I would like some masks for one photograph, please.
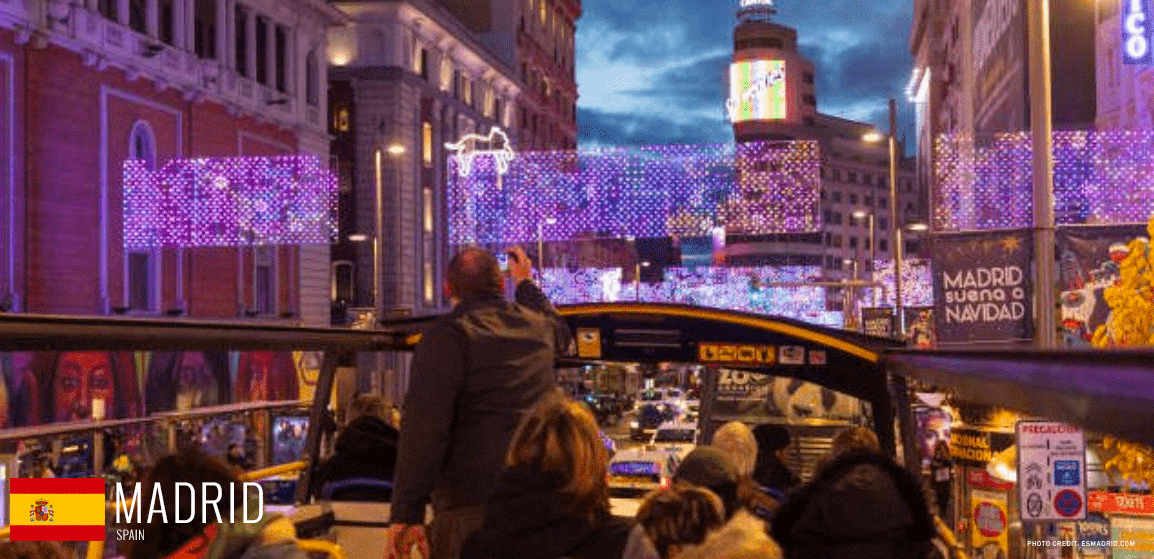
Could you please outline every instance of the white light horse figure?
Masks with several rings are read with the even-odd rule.
[[[779,66],[768,72],[764,72],[752,79],[749,88],[742,92],[739,96],[728,99],[726,105],[731,121],[735,120],[742,104],[748,102],[751,106],[751,112],[756,115],[760,112],[760,107],[768,95],[769,89],[778,83],[784,81],[785,77],[784,68]]]
[[[475,134],[467,134],[456,142],[445,143],[446,148],[455,152],[453,156],[458,163],[460,176],[470,176],[474,158],[479,155],[488,155],[493,157],[499,175],[505,175],[508,171],[510,162],[517,154],[512,150],[507,134],[499,128],[493,127],[487,136]]]

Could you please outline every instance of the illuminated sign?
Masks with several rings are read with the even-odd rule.
[[[732,122],[751,120],[780,120],[786,118],[786,85],[785,62],[781,60],[763,61],[747,61],[732,63],[730,69],[730,95],[726,105],[729,117]]]
[[[771,8],[774,7],[774,0],[740,0],[740,8],[759,7],[767,7]]]
[[[761,365],[775,364],[777,353],[775,346],[746,344],[714,343],[700,343],[698,349],[699,361],[710,363],[737,363]]]
[[[487,136],[475,134],[467,134],[456,142],[444,144],[447,149],[456,152],[453,156],[457,163],[460,176],[465,177],[470,176],[474,157],[484,155],[493,157],[498,174],[503,175],[507,173],[511,162],[516,155],[510,145],[509,139],[505,132],[494,126]]]
[[[1149,6],[1148,0],[1122,0],[1127,6],[1122,25],[1123,41],[1123,63],[1134,65],[1140,64],[1147,65],[1154,63],[1154,55],[1151,48],[1151,27],[1148,22]]]

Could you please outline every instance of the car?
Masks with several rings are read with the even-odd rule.
[[[648,402],[641,405],[634,420],[630,424],[631,440],[649,442],[653,434],[661,425],[669,421],[673,416],[672,410],[663,402]]]
[[[684,458],[697,445],[698,431],[696,424],[680,422],[668,422],[660,426],[655,432],[649,446],[655,450],[675,455],[679,460]]]
[[[655,490],[669,487],[674,473],[680,461],[678,457],[663,451],[642,448],[619,451],[609,465],[609,487],[611,495],[617,497],[634,497]]]

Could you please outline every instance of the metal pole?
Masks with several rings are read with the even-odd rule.
[[[538,271],[543,270],[543,225],[544,225],[542,221],[538,221],[538,232],[537,253],[537,257]]]
[[[868,228],[870,248],[870,260],[867,268],[870,272],[870,279],[872,280],[874,276],[874,269],[876,258],[875,218],[872,212],[868,215]],[[877,289],[871,289],[872,297],[872,306],[877,307]]]
[[[899,221],[897,187],[897,177],[898,169],[896,137],[896,101],[892,97],[889,101],[889,171],[890,223],[893,233],[895,312],[900,334],[904,336],[905,328],[902,295],[902,272],[903,266],[902,225]]]
[[[1035,334],[1037,345],[1042,348],[1055,347],[1056,337],[1054,282],[1055,250],[1053,205],[1052,86],[1049,18],[1049,0],[1026,3],[1029,7],[1029,67],[1033,161],[1033,225],[1034,239],[1036,315]]]
[[[378,321],[382,316],[382,301],[379,295],[380,288],[381,266],[379,250],[380,241],[383,237],[383,222],[382,211],[383,189],[382,183],[383,177],[382,148],[379,144],[374,154],[374,170],[375,198],[373,206],[375,225],[375,229],[373,249],[374,280],[373,297],[373,307]]]
[[[380,262],[379,239],[375,234],[372,243],[374,272],[373,277],[373,304],[374,312],[378,312],[380,297],[379,298],[380,284]]]

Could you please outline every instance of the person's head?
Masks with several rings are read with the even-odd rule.
[[[210,491],[204,492],[202,483],[219,484],[225,495],[229,495],[229,484],[236,484],[238,494],[240,490],[239,480],[233,470],[223,462],[199,449],[192,448],[161,458],[147,473],[141,488],[141,495],[152,495],[158,490],[170,522],[162,522],[156,517],[150,519],[142,516],[142,524],[132,527],[142,529],[144,537],[139,541],[129,542],[126,554],[126,559],[161,559],[170,555],[178,550],[193,538],[201,534],[206,526],[200,504]],[[189,511],[195,511],[191,522],[183,523],[173,522],[176,511],[180,511],[182,520]],[[228,497],[221,501],[221,517],[228,519]],[[177,492],[175,485],[179,482],[191,484],[191,492],[186,487]],[[236,514],[240,523],[241,510]]]
[[[69,556],[60,545],[54,542],[34,541],[5,541],[0,543],[0,558],[7,559],[65,559]]]
[[[29,424],[87,420],[93,415],[93,400],[102,400],[106,417],[119,418],[137,417],[140,413],[140,395],[132,355],[127,353],[102,351],[82,351],[78,352],[35,352],[24,366],[30,372],[21,385],[21,405],[31,406],[26,419]]]
[[[685,486],[655,491],[649,494],[641,504],[637,514],[637,520],[655,547],[662,559],[671,559],[677,556],[684,546],[701,544],[709,532],[723,525],[725,517],[724,506],[719,497],[707,489]]]
[[[771,424],[760,424],[753,429],[753,433],[758,446],[759,459],[764,459],[770,455],[775,456],[780,460],[784,460],[784,455],[791,443],[791,436],[789,430],[785,427],[781,425]]]
[[[830,453],[831,458],[853,451],[867,451],[880,452],[881,448],[879,440],[877,436],[873,431],[861,426],[845,428],[834,436]]]
[[[575,514],[591,518],[609,512],[608,488],[606,474],[608,467],[607,452],[595,420],[582,405],[571,401],[559,393],[550,392],[533,407],[519,425],[510,445],[505,464],[508,468],[523,468],[555,476],[559,481],[559,491],[567,496]]]
[[[379,396],[371,394],[359,394],[353,398],[352,407],[352,417],[372,416],[384,420],[386,416],[386,411],[383,399]]]
[[[460,252],[450,261],[446,284],[448,295],[458,301],[498,298],[503,295],[505,286],[499,264],[495,256],[488,251],[477,247],[467,247]]]
[[[728,519],[740,506],[737,494],[739,477],[737,470],[727,455],[718,449],[706,446],[699,446],[690,452],[679,465],[674,475],[674,485],[698,487],[708,489],[721,498]]]
[[[758,444],[753,434],[744,423],[734,421],[725,424],[716,431],[710,445],[726,454],[735,467],[739,476],[744,477],[752,476],[756,462],[758,450]]]
[[[746,512],[740,512],[733,519],[720,529],[710,534],[702,544],[686,548],[678,559],[780,559],[784,556],[778,544],[767,535],[764,523]]]

